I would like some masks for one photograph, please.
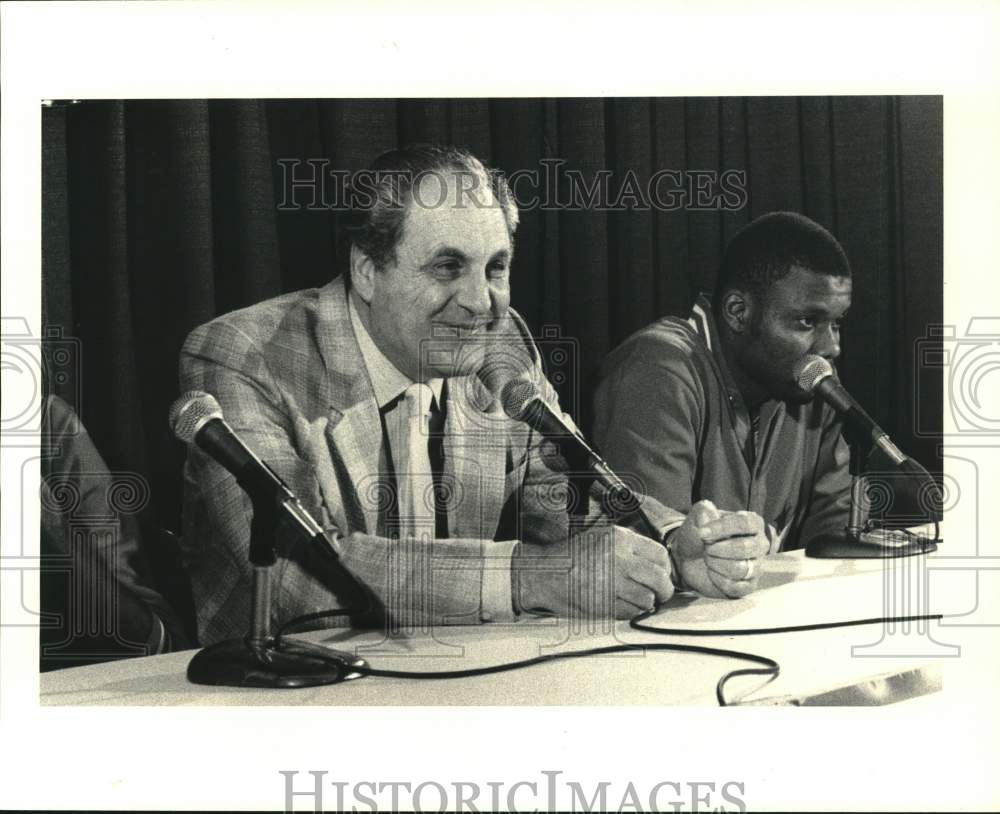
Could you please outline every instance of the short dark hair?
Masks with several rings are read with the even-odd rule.
[[[454,147],[424,144],[415,144],[385,152],[378,156],[367,169],[353,176],[349,193],[349,209],[340,224],[348,233],[350,243],[365,252],[379,270],[395,260],[395,250],[402,237],[405,215],[412,198],[412,190],[426,176],[436,174],[465,174],[472,177],[472,186],[465,188],[465,194],[473,190],[489,189],[502,210],[512,243],[519,218],[517,207],[505,178],[500,171],[487,167],[468,151]]]
[[[713,306],[717,312],[721,308],[725,292],[735,289],[748,291],[759,299],[772,283],[783,278],[796,266],[818,273],[838,277],[851,277],[851,268],[845,252],[834,236],[820,225],[802,214],[791,212],[771,212],[756,219],[739,231],[728,244],[724,253],[713,298]]]

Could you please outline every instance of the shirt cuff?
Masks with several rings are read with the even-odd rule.
[[[668,535],[683,524],[685,517],[681,517],[665,524],[658,529],[660,536],[660,541],[665,544],[667,535]]]
[[[161,619],[154,613],[152,613],[152,624],[150,633],[147,643],[147,655],[158,655],[167,652],[169,637],[165,627]]]
[[[677,591],[688,591],[692,590],[686,586],[680,573],[678,560],[674,552],[670,541],[667,540],[668,535],[682,525],[684,521],[677,521],[666,525],[663,530],[661,540],[668,553],[670,565],[670,578],[676,592]]]
[[[787,526],[779,532],[772,524],[767,523],[765,532],[770,544],[768,554],[775,554],[782,550],[783,543],[790,526]]]
[[[512,602],[511,568],[513,551],[518,541],[508,541],[494,542],[483,542],[484,563],[481,593],[480,616],[482,622],[512,622],[517,619]]]

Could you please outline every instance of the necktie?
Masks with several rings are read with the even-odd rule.
[[[444,432],[448,399],[448,383],[446,379],[442,384],[439,403],[435,405],[430,418],[430,430],[429,455],[434,482],[436,539],[445,539],[449,537],[447,508],[448,500],[445,496],[451,493],[444,479]]]
[[[404,394],[407,413],[407,459],[404,472],[398,473],[400,535],[433,539],[435,527],[435,511],[433,474],[429,456],[430,422],[433,398],[433,392],[427,384],[415,383],[406,388]]]

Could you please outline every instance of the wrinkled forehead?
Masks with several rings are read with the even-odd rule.
[[[424,208],[435,208],[447,205],[459,208],[474,206],[482,208],[489,206],[499,206],[494,198],[489,177],[486,173],[470,169],[458,168],[448,168],[423,172],[416,178],[411,191],[412,202]]]
[[[816,272],[795,265],[789,274],[770,285],[765,296],[770,307],[782,311],[797,311],[819,313],[827,312],[838,315],[850,307],[852,292],[852,281],[850,277],[835,276]]]
[[[511,244],[503,209],[489,187],[488,180],[473,173],[453,172],[425,174],[413,188],[403,225],[403,233],[396,252],[422,255],[430,253],[440,246],[452,247],[471,257],[488,257],[504,250],[510,252]]]

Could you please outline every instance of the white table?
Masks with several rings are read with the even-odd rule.
[[[781,663],[781,673],[773,682],[759,676],[738,677],[728,684],[727,700],[757,704],[780,703],[875,704],[928,695],[941,688],[942,665],[958,653],[936,622],[888,625],[878,624],[815,631],[745,636],[669,636],[633,631],[626,622],[594,622],[590,629],[572,631],[565,619],[539,619],[510,625],[448,626],[400,640],[385,640],[381,634],[340,629],[310,633],[308,638],[364,657],[372,667],[420,671],[463,669],[532,657],[543,653],[623,643],[672,642],[738,650],[767,656]],[[728,671],[756,665],[733,659],[681,653],[636,652],[566,660],[481,677],[435,680],[371,677],[315,688],[288,690],[211,687],[188,683],[185,672],[194,650],[50,672],[40,676],[41,704],[53,705],[716,705],[715,684]],[[704,630],[761,628],[891,616],[962,612],[962,598],[941,589],[928,600],[926,592],[928,561],[936,555],[887,560],[818,560],[805,558],[801,551],[769,556],[758,592],[739,600],[715,600],[680,594],[647,623],[665,627]]]

